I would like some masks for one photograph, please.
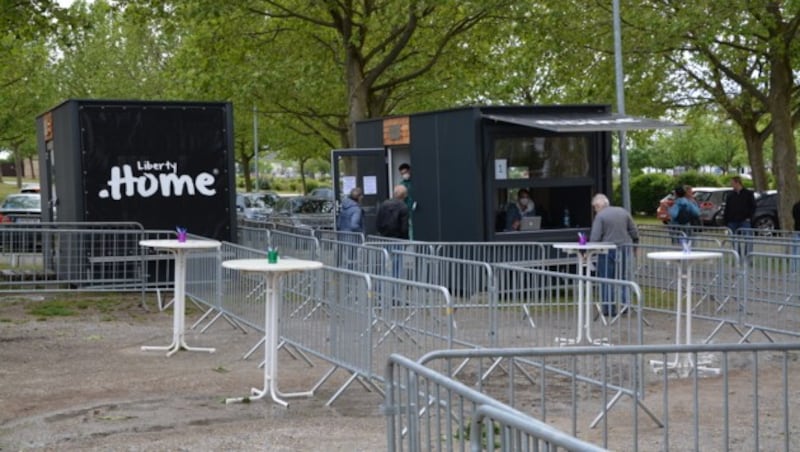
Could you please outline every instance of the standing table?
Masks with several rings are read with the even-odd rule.
[[[176,239],[164,239],[160,240],[143,240],[139,242],[140,246],[173,252],[175,259],[174,278],[173,329],[173,342],[167,346],[142,346],[141,349],[145,351],[154,350],[167,350],[167,358],[179,350],[215,352],[215,348],[190,347],[185,342],[185,297],[186,265],[187,253],[213,249],[219,249],[221,245],[220,241],[210,240],[187,240],[181,243]]]
[[[581,344],[585,343],[598,345],[606,342],[602,339],[593,339],[591,336],[591,315],[590,315],[592,303],[590,282],[579,278],[577,283],[578,299],[578,309],[577,332],[576,338],[557,338],[557,342],[569,344]],[[569,254],[573,254],[577,255],[578,273],[579,276],[590,276],[590,267],[593,256],[601,254],[606,254],[609,250],[616,249],[616,245],[608,242],[589,242],[585,244],[565,242],[563,243],[553,243],[552,246]]]
[[[693,263],[722,258],[722,253],[718,252],[702,251],[661,251],[648,253],[647,258],[654,260],[666,261],[679,264],[677,277],[676,324],[676,345],[681,345],[681,325],[682,305],[685,301],[685,345],[690,345],[692,341],[692,285],[691,272]],[[676,353],[675,360],[671,362],[665,362],[658,360],[651,360],[650,363],[655,371],[675,370],[680,374],[686,376],[692,369],[719,374],[719,369],[702,366],[699,362],[697,366],[692,362],[690,354]],[[683,283],[684,279],[686,281],[684,294]]]
[[[278,294],[280,280],[286,273],[315,270],[323,267],[322,262],[295,259],[281,258],[277,263],[269,263],[265,257],[260,259],[244,259],[224,261],[221,266],[229,269],[247,272],[262,273],[265,278],[265,332],[264,349],[265,353],[263,389],[252,388],[251,393],[254,397],[248,398],[244,397],[227,399],[226,403],[260,399],[268,394],[273,401],[287,408],[289,404],[283,398],[312,396],[314,391],[282,394],[277,387],[278,363],[277,359],[279,331],[278,321],[280,301]]]

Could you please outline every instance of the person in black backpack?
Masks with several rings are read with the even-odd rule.
[[[409,210],[405,202],[407,191],[406,187],[402,185],[395,185],[393,192],[393,197],[384,201],[379,207],[376,218],[376,226],[378,231],[381,236],[397,239],[409,240]],[[400,278],[402,263],[402,255],[395,253],[403,248],[403,244],[392,244],[387,247],[393,256],[392,263],[392,275],[396,278]]]
[[[376,222],[377,230],[381,236],[404,239],[409,239],[409,230],[408,226],[409,210],[405,202],[407,194],[407,189],[402,185],[396,185],[393,191],[393,197],[384,201],[380,206],[377,213]]]
[[[698,205],[690,199],[686,197],[686,192],[684,188],[680,186],[675,188],[674,193],[675,199],[672,207],[670,207],[669,212],[671,219],[671,224],[682,225],[680,226],[698,225],[700,212]]]

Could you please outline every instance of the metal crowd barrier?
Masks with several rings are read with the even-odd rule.
[[[44,291],[49,292],[72,290],[93,291],[142,291],[166,287],[171,279],[168,275],[172,270],[171,258],[157,255],[139,246],[141,240],[175,236],[173,231],[145,231],[139,223],[62,223],[0,224],[0,253],[3,267],[0,274],[0,292]]]
[[[387,420],[387,450],[393,452],[397,450],[416,452],[435,450],[444,451],[472,450],[535,451],[539,450],[600,451],[604,449],[565,433],[485,394],[398,354],[389,356],[385,370],[385,400],[382,408]]]
[[[664,345],[514,349],[445,350],[433,352],[419,359],[417,364],[432,368],[453,368],[468,360],[473,364],[453,379],[529,416],[582,440],[612,450],[794,450],[800,442],[800,425],[794,415],[794,396],[800,389],[800,380],[790,377],[800,371],[800,363],[797,359],[800,343],[780,344],[722,344],[682,346]],[[451,412],[462,414],[465,405],[471,410],[478,401],[462,402],[449,392],[415,382],[416,370],[406,370],[407,362],[392,357],[386,376],[389,445],[412,441],[412,431],[425,433],[423,447],[458,436],[441,427],[442,420],[453,422]],[[632,368],[645,363],[643,404],[619,400],[613,389],[615,366],[625,363]],[[712,361],[718,372],[712,376],[696,371],[683,379],[667,373],[655,374],[646,363],[652,359],[665,361],[680,353],[688,356],[696,363],[705,359]],[[507,372],[495,374],[489,382],[480,379],[486,361],[504,363]],[[597,430],[585,428],[599,411],[602,422]],[[586,374],[593,375],[597,381],[587,381]],[[390,398],[388,388],[395,392]]]
[[[758,333],[769,341],[778,341],[785,337],[795,341],[800,335],[800,273],[800,256],[796,254],[776,254],[760,252],[753,252],[748,257],[747,265],[743,269],[742,276],[745,293],[741,307],[741,325],[744,330],[740,341],[748,341],[754,339],[753,334]]]
[[[221,269],[221,261],[236,258],[264,258],[267,246],[278,247],[282,256],[324,260],[329,265],[320,271],[290,275],[283,282],[282,348],[298,356],[314,355],[331,364],[319,384],[340,368],[351,375],[328,403],[332,403],[354,380],[371,386],[381,379],[380,365],[394,352],[415,358],[437,349],[540,346],[553,348],[553,353],[570,353],[557,346],[578,342],[577,287],[584,286],[593,301],[589,310],[592,340],[604,351],[666,340],[645,328],[647,321],[675,322],[675,276],[671,268],[646,259],[646,251],[677,249],[677,244],[644,244],[622,251],[636,256],[624,270],[628,281],[574,275],[570,257],[557,253],[547,244],[462,244],[452,245],[369,239],[362,245],[273,229],[245,233],[259,248],[224,243],[218,253],[190,253],[186,291],[190,299],[209,308],[200,320],[209,319],[204,329],[221,317],[240,328],[264,329],[263,285],[261,277]],[[36,228],[0,228],[4,254],[19,247],[12,239],[21,230],[41,239],[41,274],[49,267],[57,278],[43,277],[21,282],[8,278],[0,284],[0,291],[63,290],[150,290],[172,286],[172,256],[142,249],[137,243],[144,238],[174,238],[174,231],[144,231],[135,226],[41,225]],[[732,248],[711,248],[723,253],[723,259],[695,266],[693,311],[699,321],[696,336],[731,342],[754,340],[762,336],[770,340],[793,339],[800,328],[796,307],[796,256],[752,251],[743,263]],[[568,358],[533,366],[520,361],[511,365],[498,360],[484,364],[467,360],[457,363],[450,376],[472,375],[480,385],[488,385],[498,375],[517,375],[527,385],[538,381],[545,372],[569,380],[587,392],[605,391],[609,396],[593,422],[607,419],[606,411],[625,401],[649,413],[652,402],[643,398],[649,391],[640,361],[612,353],[592,352],[594,358],[604,360],[601,365],[571,362]],[[630,301],[628,316],[599,317],[598,303],[604,295],[615,303]],[[511,264],[482,262],[477,258],[510,259]],[[777,240],[784,251],[789,242]],[[552,271],[544,268],[562,268],[570,271]],[[401,278],[392,277],[398,269]]]

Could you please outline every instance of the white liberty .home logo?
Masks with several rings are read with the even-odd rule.
[[[164,197],[174,197],[199,195],[204,196],[213,196],[217,193],[213,187],[216,181],[216,175],[220,172],[215,168],[212,173],[202,172],[193,178],[187,174],[179,175],[177,162],[168,161],[164,162],[136,161],[136,167],[140,175],[134,175],[134,171],[131,165],[112,166],[107,184],[109,188],[100,190],[98,194],[101,199],[121,200],[123,196],[129,198],[137,195],[144,198],[149,198],[159,193]]]

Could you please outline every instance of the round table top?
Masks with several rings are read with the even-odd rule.
[[[579,251],[583,250],[590,251],[603,251],[612,249],[616,249],[616,244],[609,242],[588,242],[585,244],[581,244],[577,242],[557,242],[552,244],[553,248],[569,251]]]
[[[697,260],[703,260],[721,258],[723,253],[719,252],[705,251],[692,251],[688,252],[680,251],[659,251],[655,252],[646,253],[648,258],[656,260],[670,260],[674,261]]]
[[[152,240],[143,240],[139,242],[140,246],[159,249],[180,250],[184,250],[188,249],[193,250],[218,248],[221,246],[221,242],[214,240],[204,240],[188,239],[184,242],[180,242],[176,239],[156,239]]]
[[[258,258],[256,259],[239,259],[224,261],[221,266],[229,269],[252,272],[286,272],[305,271],[319,269],[323,267],[323,263],[316,261],[287,258],[279,258],[278,262],[270,264],[266,258]]]

